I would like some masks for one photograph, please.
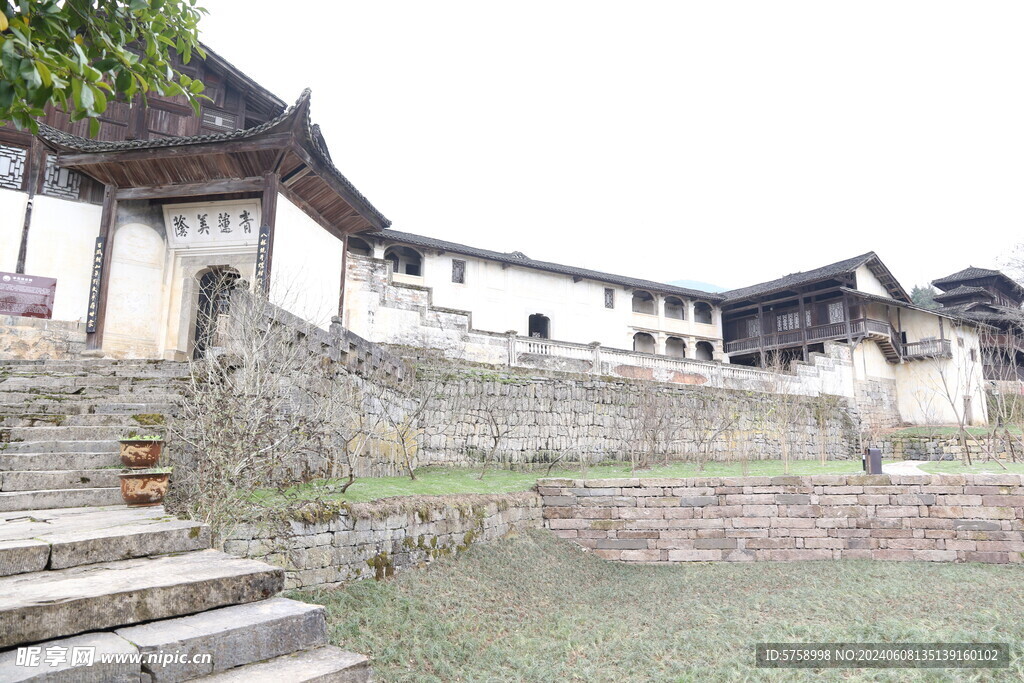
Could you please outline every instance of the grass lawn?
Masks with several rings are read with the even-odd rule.
[[[344,495],[323,493],[334,483],[329,481],[313,482],[288,490],[288,496],[294,498],[323,498],[362,502],[393,496],[462,494],[471,493],[494,494],[530,490],[538,478],[550,476],[580,478],[656,477],[692,477],[745,476],[741,463],[709,462],[701,472],[691,463],[676,463],[668,466],[636,471],[631,470],[628,464],[610,464],[591,467],[584,472],[578,469],[554,469],[549,475],[542,469],[527,471],[489,470],[480,480],[479,469],[428,467],[417,470],[417,481],[406,476],[357,479]],[[829,461],[823,466],[817,461],[791,461],[790,475],[863,473],[860,459],[840,461]],[[784,474],[783,462],[773,461],[749,461],[747,471],[748,476],[774,476]],[[261,496],[278,494],[266,492]]]
[[[484,546],[476,546],[460,556],[441,559],[424,570],[410,571],[386,581],[363,580],[339,590],[292,594],[297,598],[327,606],[332,643],[372,656],[378,677],[384,681],[525,681],[890,680],[1021,680],[1024,674],[1024,565],[1000,565],[847,561],[837,562],[652,565],[629,565],[604,561],[540,530]],[[760,642],[842,642],[1009,642],[1013,661],[1011,669],[970,671],[893,669],[777,670],[753,668],[754,644]]]
[[[934,461],[920,464],[919,468],[929,473],[942,474],[981,474],[985,473],[998,474],[1010,473],[1017,474],[1024,474],[1024,463],[1001,461],[1005,468],[994,462],[980,462],[976,461],[970,466],[964,465],[962,461],[958,460]]]

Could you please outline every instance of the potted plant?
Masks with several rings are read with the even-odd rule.
[[[157,464],[162,451],[163,437],[156,435],[137,435],[133,433],[119,441],[120,445],[120,458],[123,465],[131,469],[152,468]]]
[[[120,474],[120,482],[122,498],[129,507],[135,507],[154,506],[162,503],[169,486],[169,479],[172,468],[161,468],[141,469],[124,472]]]

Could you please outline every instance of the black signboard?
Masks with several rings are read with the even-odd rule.
[[[48,319],[52,318],[54,299],[57,279],[21,274],[0,272],[0,314]]]
[[[105,240],[103,236],[99,236],[96,240],[94,251],[94,260],[90,282],[89,301],[86,322],[86,333],[96,333],[98,318],[98,312],[103,262],[105,254]]]
[[[260,228],[259,235],[255,271],[255,278],[256,291],[265,291],[267,271],[267,266],[269,255],[270,231],[270,226],[265,225]]]

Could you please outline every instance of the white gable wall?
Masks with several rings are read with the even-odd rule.
[[[273,303],[325,329],[329,327],[332,316],[337,316],[341,282],[344,251],[343,242],[332,235],[281,194],[278,201],[272,259],[270,298]]]

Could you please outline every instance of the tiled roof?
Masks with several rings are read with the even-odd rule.
[[[969,266],[969,267],[947,276],[932,281],[932,284],[940,288],[947,289],[942,285],[951,285],[960,282],[975,279],[1003,275],[1000,271]]]
[[[674,286],[662,283],[549,262],[532,259],[521,252],[499,252],[395,230],[382,230],[376,232],[364,233],[360,236],[375,237],[426,248],[457,253],[482,259],[541,270],[638,289],[650,290],[665,294],[673,294],[717,303],[724,298],[721,294]]]
[[[786,290],[795,287],[847,274],[854,271],[859,267],[874,260],[880,262],[874,251],[840,261],[812,270],[793,273],[774,280],[724,292],[725,297],[727,302],[736,301]]]
[[[364,204],[364,208],[376,218],[381,226],[390,226],[390,221],[379,212],[369,201],[334,165],[318,126],[311,122],[309,104],[311,92],[307,87],[297,101],[278,116],[262,124],[250,128],[205,135],[172,137],[142,140],[106,141],[92,140],[73,135],[41,123],[39,125],[39,137],[51,146],[67,151],[97,153],[131,150],[169,148],[250,139],[277,128],[290,126],[294,116],[302,116],[302,130],[308,142],[307,146],[326,167],[334,178]]]
[[[935,301],[942,301],[980,294],[984,294],[990,297],[992,296],[988,291],[981,287],[960,285],[950,290],[938,295],[934,296]]]

